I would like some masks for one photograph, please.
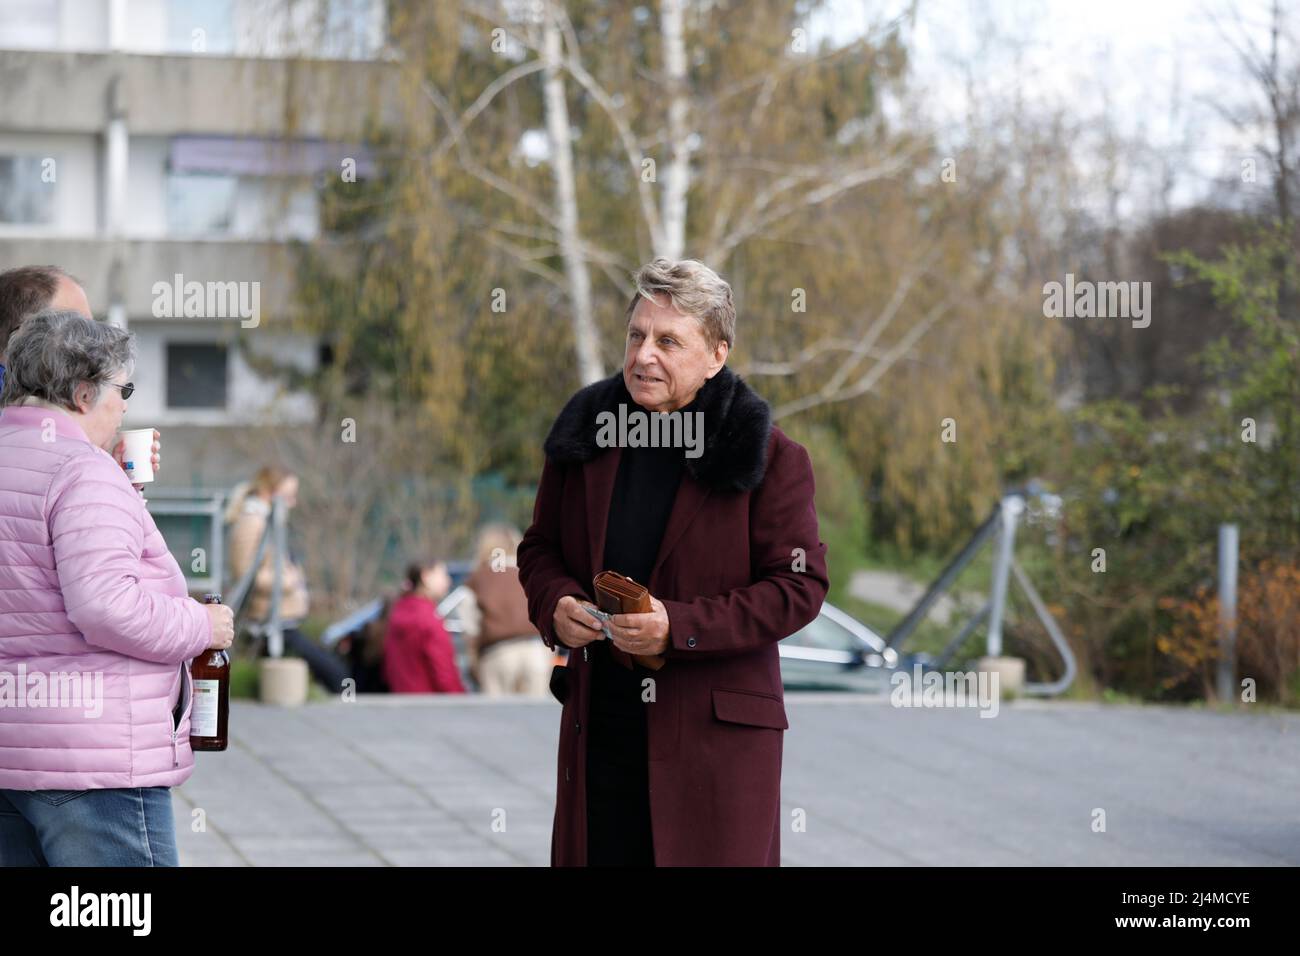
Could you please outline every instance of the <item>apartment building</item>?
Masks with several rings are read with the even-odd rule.
[[[319,342],[294,329],[294,244],[323,241],[318,198],[324,181],[348,166],[361,179],[374,170],[360,137],[365,121],[392,103],[392,68],[386,63],[384,3],[373,0],[0,0],[0,270],[23,264],[57,264],[82,281],[96,316],[135,331],[140,349],[128,426],[164,429],[169,479],[184,485],[225,483],[247,469],[223,452],[222,432],[254,421],[292,425],[314,415],[311,400],[255,368],[261,359],[310,371],[321,359]]]

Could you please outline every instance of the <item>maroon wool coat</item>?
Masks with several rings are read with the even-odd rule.
[[[665,665],[654,677],[654,701],[647,703],[649,798],[656,865],[780,865],[780,783],[785,712],[777,643],[816,618],[827,592],[826,545],[819,540],[811,462],[805,449],[771,424],[768,406],[725,366],[700,392],[705,419],[705,455],[687,462],[647,587],[665,604],[671,626]],[[569,593],[589,602],[604,549],[608,512],[622,450],[595,445],[596,415],[624,401],[635,410],[620,373],[577,392],[552,427],[531,525],[517,552],[531,620],[549,646],[556,644],[552,618],[558,600]],[[552,866],[586,865],[586,744],[591,665],[582,650],[570,650],[567,665],[569,692],[561,717],[551,858]]]

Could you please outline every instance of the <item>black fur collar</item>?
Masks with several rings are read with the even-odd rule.
[[[772,425],[769,405],[738,376],[725,366],[702,386],[688,410],[704,412],[704,450],[699,458],[685,458],[685,468],[696,480],[716,491],[751,491],[761,483]],[[637,408],[626,387],[621,370],[610,377],[582,388],[570,398],[554,423],[543,447],[548,458],[560,464],[585,463],[607,450],[596,444],[597,415],[605,410],[617,413],[619,403],[626,403],[629,413]]]

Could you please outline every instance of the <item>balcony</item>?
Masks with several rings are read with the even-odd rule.
[[[262,322],[282,320],[293,312],[294,246],[286,243],[230,241],[119,240],[51,237],[0,240],[0,271],[21,265],[54,264],[76,277],[85,288],[93,310],[100,316],[114,300],[122,301],[131,320],[154,317],[155,283],[172,284],[177,273],[187,282],[258,282]],[[327,255],[348,256],[347,247],[316,243]]]
[[[349,139],[362,133],[367,119],[377,116],[386,125],[398,123],[397,106],[400,102],[396,69],[392,64],[372,61],[271,60],[259,58],[163,56],[145,54],[0,51],[0,130],[31,132],[98,133],[105,128],[111,103],[124,112],[132,136],[168,136],[182,134]],[[114,78],[121,78],[114,92]]]

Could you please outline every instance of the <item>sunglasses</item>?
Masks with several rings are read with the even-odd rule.
[[[128,400],[133,393],[135,387],[133,383],[120,384],[112,383],[105,383],[121,390],[123,400]]]

